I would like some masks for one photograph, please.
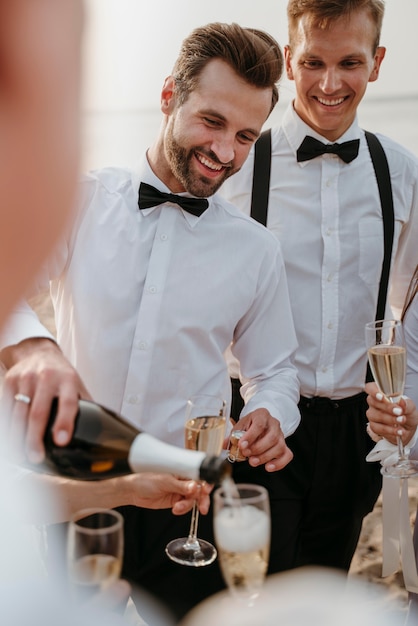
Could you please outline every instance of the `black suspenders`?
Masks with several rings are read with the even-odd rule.
[[[254,145],[254,155],[253,178],[251,206],[251,216],[256,220],[265,226],[267,225],[267,219],[269,192],[271,165],[271,129],[264,130]]]
[[[365,131],[366,138],[376,176],[382,210],[384,235],[384,256],[380,281],[376,315],[376,320],[383,319],[385,315],[385,311],[392,253],[394,229],[394,219],[393,198],[389,167],[385,153],[378,138],[372,133]],[[251,215],[255,219],[266,226],[267,222],[267,217],[271,160],[271,128],[261,134],[255,145]],[[368,366],[366,381],[372,380],[371,373]]]
[[[375,171],[379,192],[382,210],[384,234],[384,257],[379,287],[379,292],[376,316],[376,320],[384,319],[392,253],[394,230],[394,215],[393,198],[389,167],[385,153],[380,142],[375,135],[367,131],[364,131]]]
[[[267,225],[267,218],[271,164],[271,128],[262,133],[255,144],[252,193],[251,204],[251,216],[256,220],[265,226]]]

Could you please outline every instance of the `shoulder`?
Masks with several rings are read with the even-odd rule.
[[[271,248],[272,252],[281,247],[278,241],[271,231],[238,208],[236,205],[226,199],[218,193],[213,196],[214,209],[217,213],[218,219],[222,220],[224,227],[230,230],[233,236],[240,238],[243,243],[246,236],[253,243],[258,243]]]
[[[400,171],[407,169],[413,176],[416,176],[418,172],[418,157],[405,147],[387,136],[379,133],[374,133],[380,142],[385,152],[391,171],[401,170]]]
[[[110,167],[91,171],[83,175],[80,180],[78,190],[78,212],[81,214],[92,214],[97,212],[101,215],[108,214],[114,214],[119,215],[121,212],[112,210],[116,207],[124,206],[128,211],[134,214],[137,208],[138,190],[133,188],[133,172],[128,169]]]
[[[123,193],[124,190],[132,185],[132,171],[128,169],[116,167],[108,167],[91,171],[83,175],[80,180],[80,187],[92,187],[101,188],[105,191],[111,194],[118,193]]]

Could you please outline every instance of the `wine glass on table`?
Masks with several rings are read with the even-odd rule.
[[[371,322],[366,325],[365,332],[369,363],[373,377],[380,391],[390,403],[397,403],[401,398],[404,390],[406,371],[406,349],[402,321],[388,319]],[[382,468],[382,474],[399,478],[405,478],[418,475],[418,463],[410,460],[405,452],[401,436],[397,435],[398,458],[395,463]]]
[[[185,445],[187,449],[203,451],[210,455],[217,456],[221,453],[225,436],[226,426],[226,403],[220,396],[204,395],[197,395],[190,398],[187,403],[185,429]],[[191,523],[188,537],[178,538],[168,543],[165,550],[170,559],[180,564],[197,567],[208,565],[216,559],[217,553],[216,548],[209,542],[199,538],[197,534],[199,514],[198,503],[195,502],[192,511]]]
[[[231,481],[224,484],[214,492],[214,528],[215,540],[218,551],[221,570],[226,584],[234,597],[244,601],[251,606],[259,594],[263,586],[268,566],[270,545],[271,525],[269,497],[267,490],[262,486],[254,484],[235,484]]]
[[[70,588],[73,599],[78,603],[90,599],[97,593],[104,590],[119,578],[122,569],[123,551],[123,518],[119,512],[110,509],[97,508],[93,509],[83,509],[74,514],[69,522],[67,538],[67,560]]]

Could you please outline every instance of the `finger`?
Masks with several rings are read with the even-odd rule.
[[[386,408],[383,410],[377,408],[369,407],[366,412],[366,415],[368,419],[373,425],[378,424],[392,424],[395,416],[392,411],[393,410],[387,411]]]
[[[245,435],[240,439],[239,446],[245,456],[250,457],[257,456],[262,464],[277,456],[280,456],[285,446],[284,438],[278,422],[272,419],[268,425],[252,443],[247,443],[245,446]]]
[[[79,409],[79,398],[91,400],[91,397],[82,385],[71,382],[61,387],[58,402],[58,408],[53,427],[53,436],[54,442],[58,445],[65,445],[70,441],[74,428],[75,419]]]
[[[181,499],[173,504],[172,509],[172,513],[175,515],[182,515],[189,512],[193,507],[195,500],[193,499]]]
[[[286,447],[285,452],[279,457],[272,460],[265,464],[265,468],[267,472],[274,472],[282,469],[292,460],[294,455],[290,449]]]
[[[255,467],[261,465],[265,465],[269,463],[273,463],[276,469],[280,461],[276,461],[282,459],[283,455],[286,457],[283,460],[285,465],[291,459],[287,460],[287,453],[288,449],[283,438],[280,440],[275,442],[275,446],[265,446],[261,454],[255,454],[252,450],[252,453],[248,460],[251,466]]]
[[[208,513],[210,506],[210,498],[207,496],[203,496],[199,502],[199,510],[201,514],[205,515]]]
[[[47,425],[50,417],[52,405],[54,397],[59,394],[54,393],[54,388],[47,388],[39,383],[32,401],[27,429],[26,446],[27,455],[31,462],[40,463],[44,457],[45,452],[44,447],[44,438]],[[65,445],[69,442],[72,434],[74,420],[78,410],[78,396],[72,392],[70,396],[66,395],[64,391],[58,398],[58,408],[52,428],[53,438],[55,444],[60,446]]]
[[[19,400],[19,394],[16,395],[18,399],[13,401],[14,403],[11,409],[11,415],[12,417],[9,426],[9,439],[8,444],[11,458],[18,462],[18,461],[22,462],[25,456],[24,449],[25,436],[27,427],[29,408],[29,403]],[[25,397],[29,397],[27,394],[21,394]]]

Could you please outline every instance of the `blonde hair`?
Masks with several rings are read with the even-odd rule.
[[[333,22],[342,17],[349,19],[352,13],[362,10],[367,10],[375,24],[376,31],[372,51],[374,55],[379,44],[385,7],[384,0],[289,0],[287,8],[289,40],[290,45],[296,41],[299,21],[305,15],[309,26],[314,26],[326,30]]]

